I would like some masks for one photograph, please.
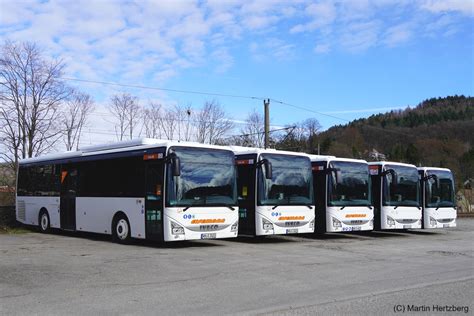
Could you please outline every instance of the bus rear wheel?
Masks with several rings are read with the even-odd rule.
[[[50,230],[50,221],[49,216],[47,211],[43,209],[44,210],[41,210],[39,217],[39,229],[41,233],[48,233]]]
[[[114,219],[112,231],[114,241],[115,241],[122,244],[127,244],[130,242],[131,238],[130,226],[127,218],[123,215],[119,215]]]

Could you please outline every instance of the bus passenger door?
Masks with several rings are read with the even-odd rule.
[[[146,214],[145,218],[146,224],[146,239],[161,241],[164,239],[163,230],[163,172],[164,164],[161,162],[151,161],[146,163],[145,174],[146,189],[145,192],[145,206]]]
[[[236,158],[238,177],[238,195],[239,217],[239,234],[244,234],[255,235],[255,214],[256,210],[255,189],[255,164],[249,164],[250,160],[251,159],[241,160],[241,158]]]
[[[61,180],[60,203],[60,220],[61,228],[67,230],[76,230],[76,203],[77,181],[78,176],[77,173],[77,168],[72,166],[62,166],[61,171]]]

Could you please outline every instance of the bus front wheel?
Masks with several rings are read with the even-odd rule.
[[[48,233],[50,229],[50,221],[48,213],[45,209],[42,209],[39,216],[39,229],[41,233]]]
[[[130,242],[131,238],[130,225],[126,216],[122,215],[119,215],[114,218],[112,231],[113,233],[113,237],[114,241],[115,241],[122,244],[126,244]]]

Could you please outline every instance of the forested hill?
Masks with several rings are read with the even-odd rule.
[[[442,98],[434,98],[426,100],[413,108],[381,114],[373,115],[367,118],[356,120],[346,125],[333,127],[318,136],[321,147],[321,153],[345,157],[363,158],[369,160],[374,160],[376,152],[385,155],[387,160],[391,160],[412,163],[416,165],[446,167],[455,171],[458,182],[474,177],[474,98],[462,96],[449,96]]]

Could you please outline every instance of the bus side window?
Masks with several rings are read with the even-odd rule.
[[[22,166],[19,168],[18,183],[18,195],[21,196],[27,196],[31,195],[30,189],[31,183],[30,176],[29,178],[30,171],[29,173],[30,169],[29,167]]]

